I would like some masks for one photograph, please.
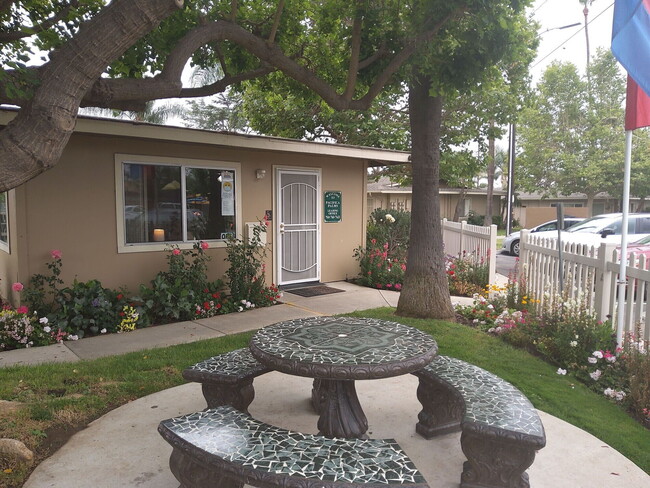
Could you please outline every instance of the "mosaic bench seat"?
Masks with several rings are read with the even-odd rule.
[[[272,370],[263,366],[253,357],[248,348],[243,348],[209,358],[185,369],[182,374],[187,381],[202,383],[202,392],[209,408],[214,408],[223,405],[230,405],[244,412],[248,412],[248,407],[254,399],[254,393],[253,382],[254,378]]]
[[[241,488],[244,483],[257,487],[308,488],[339,488],[355,486],[385,487],[428,487],[423,477],[397,443],[391,439],[333,439],[283,429],[263,423],[229,405],[162,421],[157,430],[173,448],[169,467],[182,488],[218,487],[223,488]]]
[[[416,431],[426,438],[450,432],[461,430],[461,447],[468,460],[464,463],[461,481],[461,488],[524,488],[529,486],[528,476],[525,470],[533,463],[536,451],[544,447],[546,442],[544,428],[538,414],[528,399],[515,387],[497,376],[469,363],[451,357],[439,356],[422,370],[414,373],[419,379],[418,398],[423,407],[418,416]]]

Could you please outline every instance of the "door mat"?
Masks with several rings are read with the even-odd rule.
[[[341,292],[346,291],[344,290],[334,288],[324,285],[319,285],[317,286],[311,286],[300,288],[296,288],[288,290],[284,290],[285,293],[289,293],[304,297],[311,297]]]

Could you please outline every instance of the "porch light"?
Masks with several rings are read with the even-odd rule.
[[[266,170],[264,169],[257,169],[256,172],[256,177],[257,179],[261,179],[265,178],[266,172]]]

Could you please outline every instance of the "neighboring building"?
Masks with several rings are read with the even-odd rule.
[[[73,134],[57,165],[0,198],[0,295],[12,297],[11,284],[16,281],[27,283],[31,275],[45,272],[52,248],[63,252],[62,278],[67,283],[97,279],[110,288],[126,287],[130,293],[137,293],[140,284],[148,284],[158,271],[167,270],[166,249],[171,243],[189,249],[197,238],[210,243],[209,279],[222,278],[227,268],[225,247],[228,235],[246,236],[249,228],[267,215],[271,224],[266,235],[268,254],[267,281],[279,284],[341,280],[358,275],[358,264],[353,256],[354,248],[365,244],[367,166],[408,163],[408,153],[370,148],[304,142],[277,138],[223,133],[117,120],[79,117]],[[0,109],[0,125],[6,125],[17,112]]]
[[[557,197],[544,197],[538,193],[523,193],[518,193],[513,211],[514,218],[519,221],[522,228],[530,228],[556,218],[558,204],[562,203],[564,208],[564,214],[576,217],[589,217],[589,210],[587,206],[587,198],[585,194],[575,193],[567,196],[561,195]],[[603,192],[596,195],[594,199],[592,216],[607,213],[620,212],[620,200]],[[639,199],[631,198],[631,210],[638,211]]]
[[[368,212],[378,208],[411,211],[412,203],[412,187],[399,185],[390,181],[389,177],[382,177],[377,181],[368,181]],[[485,215],[487,200],[487,192],[485,188],[460,189],[441,186],[440,191],[441,218],[453,219],[458,202],[464,193],[464,200],[462,206],[461,218],[467,218],[471,210],[478,215]],[[501,189],[493,191],[493,215],[499,215],[501,211],[501,200],[507,193]]]

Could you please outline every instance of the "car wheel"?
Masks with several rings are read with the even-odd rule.
[[[520,249],[519,248],[520,242],[519,240],[515,240],[512,245],[511,248],[511,254],[515,256],[519,256]]]

